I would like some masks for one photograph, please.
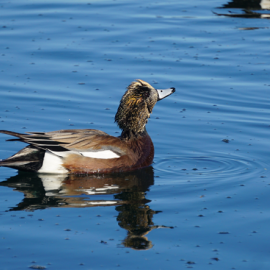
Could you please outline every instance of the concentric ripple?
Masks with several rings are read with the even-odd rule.
[[[229,177],[249,176],[258,175],[258,172],[264,172],[266,166],[261,161],[255,160],[249,160],[239,156],[228,155],[224,156],[219,155],[219,156],[195,156],[190,157],[184,156],[172,156],[162,159],[155,159],[155,166],[156,173],[161,172],[169,174],[189,175],[201,177],[205,176],[209,178],[212,176],[216,178],[216,176]]]

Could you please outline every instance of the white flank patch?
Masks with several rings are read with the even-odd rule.
[[[114,152],[110,150],[100,150],[102,151],[90,152],[80,152],[80,154],[86,157],[95,158],[104,159],[108,159],[119,158],[121,157]]]
[[[62,157],[66,157],[70,154],[74,154],[81,155],[86,157],[103,159],[107,159],[120,158],[120,156],[110,150],[100,150],[102,151],[90,152],[85,152],[65,151],[61,152],[53,151],[46,151],[44,157],[42,166],[38,171],[38,173],[62,174],[66,174],[70,172],[61,165],[63,164],[61,156]]]
[[[51,151],[49,151],[57,156],[66,157],[70,154],[74,154],[81,155],[86,157],[104,159],[108,159],[119,158],[121,157],[114,152],[110,150],[102,150],[98,151],[94,151],[86,152],[88,151],[83,152],[75,151],[62,151],[64,152]]]
[[[38,170],[38,173],[42,173],[61,174],[66,174],[70,172],[62,166],[63,163],[61,158],[52,153],[48,151],[46,151],[44,156],[43,163],[42,167]]]

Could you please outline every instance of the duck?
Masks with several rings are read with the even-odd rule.
[[[0,132],[17,138],[6,141],[20,141],[28,144],[27,146],[12,156],[0,161],[0,166],[13,168],[22,171],[30,171],[47,174],[97,174],[118,173],[130,171],[150,166],[154,158],[154,145],[149,135],[146,130],[146,125],[156,103],[175,92],[175,87],[164,89],[156,89],[148,83],[138,78],[129,85],[121,100],[115,116],[115,121],[122,132],[119,137],[112,136],[102,131],[93,129],[73,129],[44,132],[28,132],[24,134],[6,130],[0,130]]]

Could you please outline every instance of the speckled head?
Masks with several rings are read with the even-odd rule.
[[[148,83],[142,80],[138,79],[130,84],[127,89],[120,102],[117,113],[116,112],[115,120],[120,128],[125,132],[130,132],[136,136],[144,132],[145,130],[145,126],[156,102],[166,97],[175,92],[175,88],[164,89],[160,90],[153,87]]]

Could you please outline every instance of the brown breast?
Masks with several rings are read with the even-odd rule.
[[[100,142],[101,145],[113,145],[119,147],[125,154],[119,158],[107,159],[100,159],[81,156],[75,154],[71,154],[64,159],[63,166],[73,174],[93,174],[98,173],[102,174],[106,173],[119,172],[129,171],[145,167],[151,165],[154,157],[154,147],[151,139],[147,132],[142,136],[127,140],[121,140],[120,138],[112,137],[116,139],[110,139],[110,144],[108,141]]]

